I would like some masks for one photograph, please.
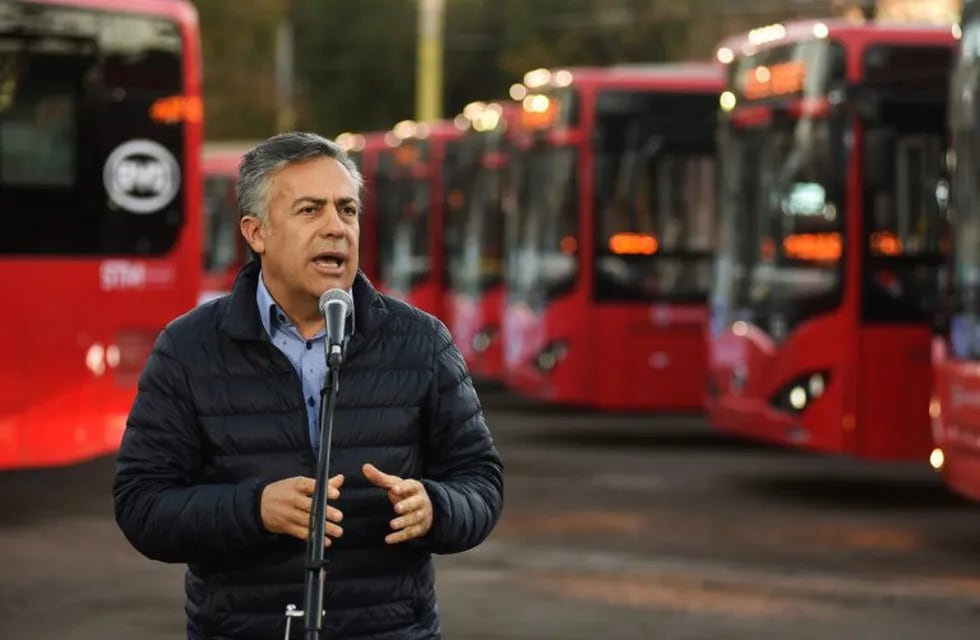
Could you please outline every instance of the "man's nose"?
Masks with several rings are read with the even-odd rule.
[[[319,226],[319,234],[326,236],[339,236],[344,234],[344,225],[336,205],[332,203],[328,203],[324,208],[324,214],[321,218],[321,223]]]

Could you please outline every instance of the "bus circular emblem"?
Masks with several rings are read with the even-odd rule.
[[[178,163],[172,153],[159,143],[146,139],[136,139],[121,144],[111,153],[106,161],[103,175],[105,188],[111,201],[122,209],[135,214],[149,214],[158,211],[169,204],[178,193],[180,186],[180,171]]]

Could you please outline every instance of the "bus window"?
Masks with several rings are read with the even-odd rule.
[[[574,284],[578,269],[578,198],[576,174],[578,154],[574,148],[549,146],[540,144],[524,153],[519,198],[519,210],[516,217],[517,235],[512,253],[514,278],[509,293],[532,306],[539,306],[570,290]]]
[[[815,118],[795,119],[787,114],[782,114],[765,127],[732,132],[729,144],[734,145],[740,162],[756,170],[744,173],[745,178],[732,192],[738,199],[730,208],[728,224],[741,226],[734,234],[741,240],[735,251],[733,306],[747,313],[738,319],[758,321],[778,341],[802,321],[835,308],[842,299],[844,213],[843,198],[845,162],[839,120]]]
[[[954,183],[952,206],[955,212],[955,233],[952,237],[953,245],[953,315],[950,322],[950,347],[954,358],[980,361],[980,182],[976,178],[980,169],[978,162],[978,142],[973,135],[961,135],[954,137],[955,150]]]
[[[0,141],[0,213],[11,227],[0,239],[0,255],[162,255],[173,249],[184,221],[179,158],[183,157],[183,129],[168,123],[153,122],[149,114],[155,101],[182,93],[183,78],[180,32],[176,22],[149,16],[95,13],[76,25],[84,32],[70,35],[51,32],[38,39],[24,30],[0,33]],[[45,16],[53,25],[73,9],[45,6]],[[106,127],[113,122],[135,123],[128,127]]]
[[[606,92],[599,97],[596,142],[596,297],[601,300],[706,300],[712,273],[715,210],[714,115],[717,109],[717,95],[708,93],[697,95],[646,92]]]
[[[459,249],[458,290],[475,295],[501,282],[503,274],[501,259],[501,202],[503,183],[503,175],[499,168],[479,170],[472,183],[471,196],[466,206],[465,215],[465,226],[461,234],[462,241]]]
[[[401,173],[378,176],[379,238],[379,260],[380,280],[387,289],[400,295],[406,295],[409,289],[426,278],[431,270],[431,258],[429,252],[429,224],[430,192],[428,177],[417,178]]]
[[[237,203],[235,197],[235,178],[215,175],[204,178],[204,222],[205,226],[204,259],[204,271],[210,273],[222,272],[233,266],[239,260],[238,251],[244,240],[238,230]]]
[[[868,322],[927,322],[937,309],[939,292],[940,240],[941,214],[935,191],[941,177],[946,123],[945,84],[951,62],[951,51],[943,46],[930,49],[880,45],[869,49],[865,56],[869,77],[869,94],[875,102],[875,117],[868,125],[867,150],[872,136],[886,139],[885,152],[871,160],[884,164],[871,180],[864,180],[865,228],[862,318]],[[901,72],[887,75],[875,65],[893,64],[902,61]]]

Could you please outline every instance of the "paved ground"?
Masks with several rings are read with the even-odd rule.
[[[506,462],[507,495],[504,519],[489,541],[473,552],[439,559],[440,599],[446,638],[465,640],[572,640],[587,639],[728,640],[793,639],[975,640],[980,635],[980,507],[951,496],[924,465],[874,465],[755,446],[716,436],[698,418],[617,416],[547,410],[487,392],[487,412]],[[132,551],[113,524],[109,493],[114,461],[102,459],[65,469],[0,474],[0,638],[94,640],[140,638],[177,639],[183,636],[182,568],[150,562]]]

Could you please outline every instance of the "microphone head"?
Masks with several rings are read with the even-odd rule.
[[[353,302],[351,297],[346,290],[338,288],[334,288],[326,291],[320,296],[318,304],[321,314],[326,315],[328,306],[332,302],[339,302],[344,304],[344,317],[351,316],[353,309]]]

